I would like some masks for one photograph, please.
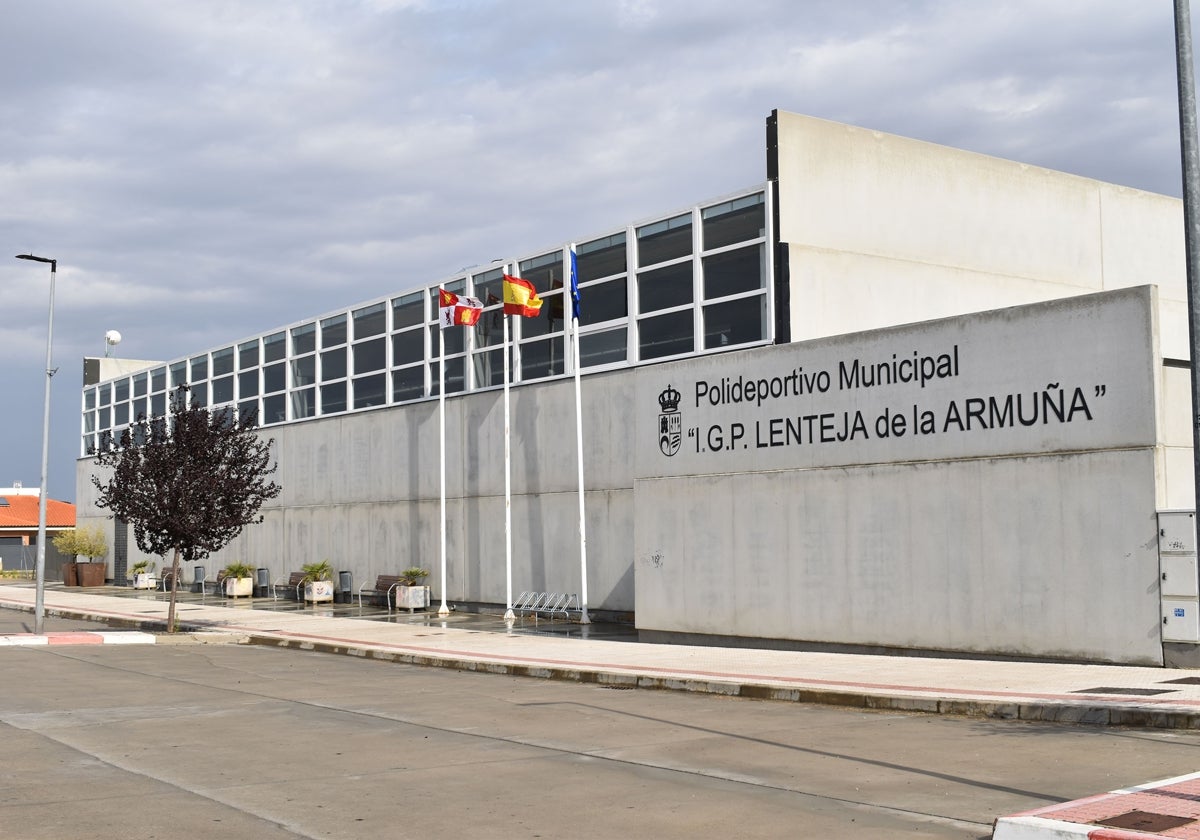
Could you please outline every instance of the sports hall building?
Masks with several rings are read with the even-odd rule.
[[[533,281],[545,302],[540,317],[510,323],[513,590],[582,592],[572,320],[563,289],[572,245],[577,253],[588,608],[593,616],[630,618],[645,639],[788,647],[954,653],[1148,664],[1191,662],[1199,639],[1182,205],[1177,199],[778,110],[767,119],[765,181],[734,193],[442,278],[160,363],[104,365],[82,391],[76,510],[80,524],[105,521],[90,483],[94,454],[138,417],[164,414],[170,389],[182,383],[213,409],[257,410],[264,434],[275,438],[282,493],[235,543],[205,562],[211,571],[237,558],[282,576],[320,558],[352,573],[356,584],[415,565],[427,566],[440,601],[439,287],[490,302],[477,326],[445,330],[448,543],[445,598],[456,605],[506,605],[504,420],[500,276],[507,271]],[[134,545],[109,562],[114,577],[139,556]]]

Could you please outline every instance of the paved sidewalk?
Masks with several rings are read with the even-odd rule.
[[[995,823],[994,840],[1072,840],[1145,840],[1157,837],[1178,840],[1200,840],[1200,772],[1128,788],[1001,818]]]
[[[456,614],[445,620],[404,623],[321,615],[319,610],[254,609],[248,598],[234,607],[216,605],[181,601],[178,613],[182,629],[193,631],[215,631],[240,641],[354,655],[423,665],[634,687],[703,692],[767,699],[990,718],[1200,730],[1200,679],[1195,671],[1143,667],[1017,662],[684,646],[474,630]],[[105,595],[104,590],[51,587],[45,589],[46,614],[100,622],[116,627],[153,629],[165,625],[167,602],[148,594],[145,598]],[[0,584],[0,608],[32,611],[36,592],[31,584]]]

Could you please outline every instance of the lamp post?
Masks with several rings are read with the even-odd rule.
[[[1191,416],[1193,451],[1193,470],[1194,510],[1200,510],[1200,413],[1196,407],[1200,405],[1200,148],[1198,148],[1194,66],[1190,12],[1190,0],[1174,0],[1174,10],[1181,158],[1183,181],[1183,205],[1186,281],[1189,335],[1190,381],[1193,410]]]
[[[23,253],[15,258],[50,264],[49,310],[46,353],[44,403],[41,463],[41,474],[35,579],[35,633],[39,635],[43,634],[44,624],[45,554],[49,432],[51,393],[51,379],[55,372],[52,366],[53,315],[56,260]]]

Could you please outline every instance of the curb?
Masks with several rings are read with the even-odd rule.
[[[134,630],[121,630],[117,631],[55,631],[43,634],[22,634],[0,635],[0,646],[27,646],[125,644],[155,644],[155,638],[152,634]]]
[[[1102,727],[1130,727],[1173,730],[1200,730],[1200,712],[1146,707],[1096,704],[1083,701],[1028,701],[968,699],[879,694],[842,688],[787,687],[764,683],[642,674],[584,666],[567,667],[549,664],[532,664],[409,652],[377,646],[331,642],[179,622],[180,631],[169,635],[162,620],[143,620],[54,607],[46,614],[153,632],[158,644],[248,644],[359,657],[419,666],[573,682],[617,689],[666,690],[880,711],[888,711],[995,720],[1069,724]],[[1093,835],[1106,840],[1123,840],[1123,835]]]
[[[359,657],[410,665],[591,684],[609,688],[668,690],[787,702],[846,707],[875,711],[895,711],[960,717],[1033,722],[1168,729],[1200,729],[1200,714],[1191,712],[1052,702],[1017,703],[1006,701],[970,700],[879,695],[855,691],[814,688],[789,688],[765,684],[658,676],[590,668],[535,665],[395,651],[379,647],[342,644],[251,633],[247,640],[249,644]]]
[[[1070,840],[1074,839],[1093,840],[1150,840],[1157,835],[1071,823],[1036,817],[1013,817],[998,819],[994,825],[992,840]]]
[[[127,634],[132,631],[140,631],[151,638],[151,643],[162,645],[206,644],[247,644],[250,638],[244,633],[188,625],[183,622],[177,622],[180,629],[168,634],[165,621],[149,619],[142,620],[61,608],[46,608],[45,615],[75,620],[87,621],[122,628],[122,631],[57,631],[62,632],[108,634],[116,633]],[[34,613],[33,608],[13,606],[7,608],[29,613]],[[4,638],[15,638],[0,636],[0,646],[5,645]],[[55,636],[55,631],[44,635]],[[23,636],[32,634],[18,634]]]
[[[247,644],[250,640],[249,636],[240,633],[217,631],[178,631],[174,633],[163,633],[156,635],[158,645],[187,645],[191,644],[208,645]]]

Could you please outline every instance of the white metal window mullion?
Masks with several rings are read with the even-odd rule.
[[[86,395],[89,389],[85,388],[80,391],[80,401],[79,408],[80,412],[79,427],[79,434],[80,456],[86,455],[86,439],[87,435],[86,428]]]
[[[295,421],[292,395],[293,385],[293,337],[290,327],[284,330],[284,339],[285,353],[283,359],[285,378],[283,393],[284,407],[284,423]]]
[[[238,407],[241,401],[241,395],[240,344],[246,342],[235,342],[233,346],[233,352],[232,375],[233,379],[232,386],[232,402],[237,412],[237,416],[240,417],[240,410]],[[149,397],[149,389],[147,391],[147,401]],[[149,381],[147,381],[147,389],[149,388]]]
[[[352,321],[351,316],[347,312],[347,338],[343,348],[343,357],[344,373],[340,381],[344,384],[344,392],[343,397],[344,403],[343,412],[355,411],[352,387],[352,362],[351,325]],[[338,380],[325,381],[323,375],[323,363],[322,361],[318,379],[318,397],[321,401],[322,413],[324,409],[324,402],[323,390],[326,385],[332,386],[337,384]]]
[[[694,206],[691,211],[692,219],[692,261],[693,283],[693,339],[692,354],[697,354],[703,351],[704,324],[703,313],[704,302],[703,291],[702,222],[700,206]]]
[[[324,391],[326,386],[335,385],[338,380],[326,380],[324,368],[324,354],[338,348],[323,348],[321,327],[318,321],[318,334],[315,352],[314,399],[316,407],[314,416],[320,417],[325,415]],[[349,310],[345,313],[346,317],[345,327],[346,335],[344,343],[339,346],[343,349],[345,371],[342,380],[345,384],[343,413],[353,410],[353,402],[350,391],[351,363],[352,356],[351,345],[352,316]]]
[[[384,317],[385,325],[383,333],[385,337],[384,396],[383,406],[389,406],[393,404],[392,384],[394,372],[394,343],[393,339],[394,331],[393,302],[390,298],[385,301]]]
[[[632,224],[626,227],[626,263],[627,295],[626,338],[627,342],[626,363],[631,366],[640,363],[639,340],[640,329],[638,321],[640,314],[637,305],[637,288],[640,283],[640,274],[637,269],[636,229]]]
[[[423,347],[423,369],[424,387],[423,396],[433,396],[432,388],[433,384],[432,363],[435,361],[432,336],[429,328],[431,323],[429,311],[431,307],[431,292],[438,287],[431,288],[427,287],[422,290],[422,306],[421,327]]]
[[[765,338],[770,343],[775,343],[775,290],[774,275],[775,271],[774,234],[774,216],[773,212],[774,194],[772,184],[769,180],[764,187],[764,219],[765,241],[763,245],[765,253],[765,275],[763,279],[766,297],[766,309],[765,313],[766,323]]]

